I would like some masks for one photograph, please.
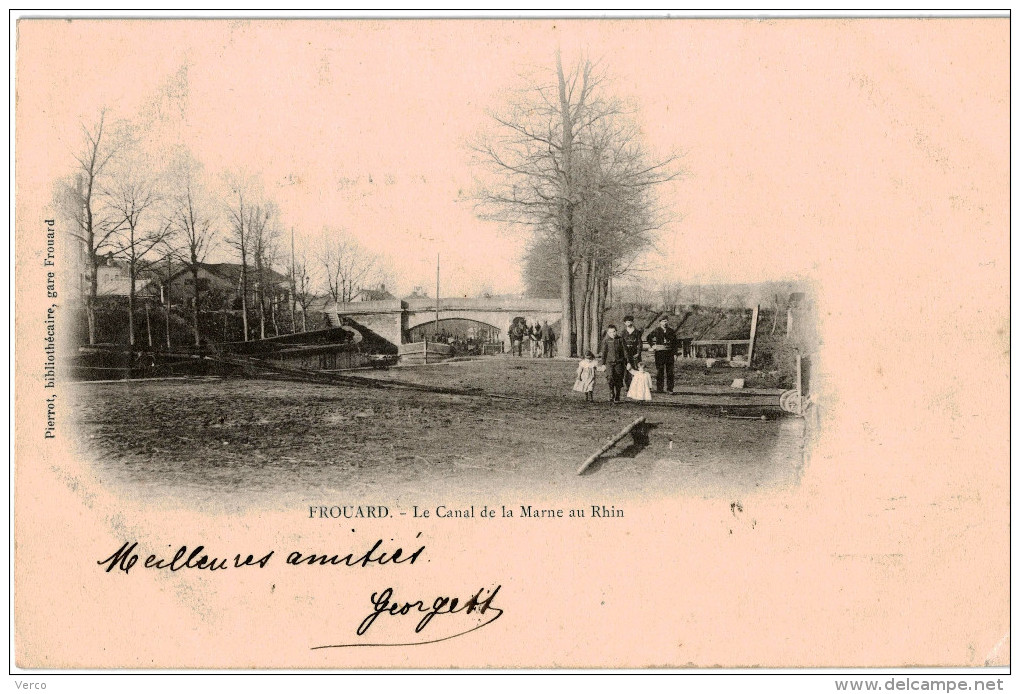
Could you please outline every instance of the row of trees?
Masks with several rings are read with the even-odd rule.
[[[679,176],[676,155],[654,159],[644,147],[630,110],[608,93],[605,72],[588,60],[567,71],[557,52],[555,69],[511,100],[503,112],[493,114],[494,130],[473,148],[490,175],[480,190],[478,211],[483,217],[531,229],[531,242],[523,268],[529,279],[545,283],[562,302],[561,355],[572,356],[597,346],[611,283],[634,269],[636,261],[654,245],[654,233],[668,220],[656,203],[655,188]],[[287,261],[280,211],[252,177],[233,172],[211,183],[193,157],[182,155],[166,166],[156,164],[167,158],[150,156],[146,143],[125,126],[108,135],[105,114],[91,127],[83,127],[82,150],[76,155],[77,171],[61,186],[61,196],[83,248],[89,282],[85,298],[90,343],[94,343],[98,266],[108,252],[125,262],[129,276],[129,322],[133,322],[136,277],[156,263],[182,266],[192,275],[194,339],[199,344],[200,267],[220,245],[240,264],[238,294],[245,336],[279,332],[272,268]],[[298,302],[304,309],[317,288],[338,302],[350,301],[360,285],[370,278],[378,263],[336,229],[327,229],[320,246],[311,254],[291,248],[289,273],[292,330]]]
[[[211,182],[203,173],[201,164],[188,154],[180,154],[166,165],[149,151],[149,144],[127,123],[110,124],[104,111],[93,124],[83,126],[74,173],[58,182],[55,196],[81,249],[85,265],[84,307],[87,315],[89,344],[96,344],[96,311],[100,298],[98,282],[99,268],[104,259],[114,257],[127,271],[128,332],[132,346],[135,341],[136,286],[140,277],[157,273],[165,283],[167,303],[171,277],[183,269],[190,278],[193,336],[195,345],[200,345],[199,312],[202,308],[227,310],[230,297],[205,290],[199,276],[203,265],[218,251],[225,251],[240,267],[237,287],[244,337],[281,333],[279,289],[274,267],[285,267],[290,307],[290,330],[298,330],[297,308],[301,307],[301,330],[307,329],[306,313],[316,294],[327,293],[334,301],[351,301],[357,289],[378,269],[378,259],[364,251],[340,229],[327,227],[311,255],[295,247],[293,229],[288,250],[278,207],[263,191],[256,176],[230,171]]]
[[[502,113],[493,113],[495,129],[473,148],[489,175],[480,188],[478,211],[482,217],[531,229],[532,239],[523,266],[528,283],[562,299],[562,339],[560,343],[560,356],[572,356],[597,347],[611,281],[630,272],[639,258],[654,245],[654,232],[668,220],[656,203],[655,188],[679,176],[675,154],[654,160],[644,148],[637,127],[623,104],[607,93],[605,72],[588,60],[565,72],[558,52],[554,73],[521,92]]]
[[[671,311],[682,305],[695,305],[715,309],[746,309],[757,303],[772,317],[767,326],[768,334],[775,335],[780,325],[780,320],[793,305],[796,296],[805,289],[795,281],[774,281],[751,284],[708,284],[694,283],[686,284],[676,281],[664,281],[656,284],[640,283],[625,284],[617,289],[617,304],[641,306],[649,309]]]

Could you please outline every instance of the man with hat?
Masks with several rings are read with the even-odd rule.
[[[633,316],[628,315],[623,318],[625,327],[621,335],[625,348],[627,359],[628,369],[625,374],[625,385],[629,388],[632,378],[630,373],[630,369],[636,370],[641,360],[643,341],[642,331],[634,326],[634,321]]]
[[[671,395],[674,389],[674,365],[676,345],[677,340],[675,331],[669,327],[667,316],[662,316],[659,321],[659,326],[648,335],[648,342],[654,353],[656,369],[656,391],[662,394],[664,385]]]

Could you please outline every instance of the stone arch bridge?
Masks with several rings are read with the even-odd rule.
[[[357,302],[332,304],[325,309],[332,325],[348,322],[371,331],[394,347],[408,342],[411,330],[436,320],[436,300],[427,298]],[[561,318],[561,302],[557,299],[505,298],[439,298],[438,317],[440,321],[447,319],[465,319],[484,324],[499,331],[499,337],[509,352],[508,330],[514,317],[524,317],[530,320],[546,321],[551,325]]]

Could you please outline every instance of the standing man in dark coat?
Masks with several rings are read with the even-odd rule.
[[[627,357],[627,362],[628,368],[625,373],[625,385],[629,388],[632,378],[630,373],[630,369],[636,370],[641,359],[643,344],[643,338],[642,331],[634,327],[633,316],[627,314],[624,318],[625,329],[622,332],[621,337],[624,343]]]
[[[659,326],[648,335],[648,342],[654,352],[656,369],[656,386],[657,392],[662,393],[664,384],[671,395],[674,389],[674,366],[676,345],[677,341],[675,331],[669,327],[667,318],[663,316],[659,322]]]
[[[554,353],[555,336],[551,328],[546,321],[543,321],[542,329],[543,331],[543,356],[545,357],[552,358]]]
[[[620,403],[621,391],[624,383],[627,361],[626,350],[623,339],[617,334],[615,325],[609,325],[598,355],[600,364],[605,366],[607,379],[611,392],[610,401]]]

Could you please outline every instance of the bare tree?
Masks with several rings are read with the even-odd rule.
[[[199,280],[199,272],[209,253],[216,245],[217,240],[212,224],[211,205],[205,191],[197,181],[197,165],[186,163],[176,182],[181,187],[170,211],[170,223],[172,231],[172,244],[185,269],[192,275],[192,316],[194,344],[197,348],[201,343],[199,320],[199,313],[201,298],[201,288]]]
[[[739,309],[748,308],[749,301],[746,293],[740,290],[733,290],[726,305],[728,308]]]
[[[240,270],[238,286],[241,302],[243,332],[245,342],[250,339],[248,310],[250,293],[249,286],[249,265],[254,257],[255,239],[260,236],[269,220],[271,212],[265,203],[261,201],[254,183],[251,179],[238,174],[229,174],[227,180],[230,191],[227,206],[227,212],[230,224],[230,233],[227,239],[228,245],[237,252],[240,262]]]
[[[327,290],[332,299],[338,304],[352,301],[356,293],[371,276],[376,267],[378,259],[360,247],[354,240],[349,238],[341,231],[327,227],[317,255],[322,268]]]
[[[632,282],[620,285],[616,287],[616,294],[619,305],[632,305],[650,309],[657,304],[659,297],[647,286],[645,282],[633,281]]]
[[[771,282],[765,285],[763,292],[766,306],[772,314],[772,322],[769,335],[774,335],[778,326],[780,316],[786,314],[790,306],[790,297],[794,289],[790,282]]]
[[[132,347],[135,343],[134,315],[138,275],[159,259],[151,256],[152,251],[166,239],[169,232],[169,224],[161,221],[153,209],[161,200],[157,181],[131,168],[120,173],[115,182],[103,195],[108,199],[110,208],[116,212],[116,225],[111,237],[112,244],[117,250],[117,254],[125,260],[128,272],[128,321],[129,343]]]
[[[664,310],[674,310],[677,305],[681,303],[684,287],[682,283],[678,281],[662,281],[659,285],[659,297]]]
[[[539,232],[532,238],[523,256],[522,269],[524,282],[527,295],[536,298],[559,298],[561,289],[560,284],[560,265],[557,253],[558,241],[553,234]]]
[[[263,203],[251,207],[248,221],[249,247],[254,264],[255,296],[257,303],[259,322],[260,339],[266,339],[267,290],[269,294],[269,309],[272,313],[275,300],[275,289],[272,270],[272,265],[276,257],[276,244],[279,236],[278,229],[271,221],[276,217],[275,206],[271,203]]]
[[[478,213],[483,217],[529,228],[546,237],[543,248],[554,244],[559,272],[559,290],[564,338],[560,343],[560,356],[573,356],[599,337],[610,279],[626,272],[650,241],[649,234],[661,224],[650,204],[650,188],[676,177],[673,155],[653,164],[638,143],[637,132],[620,103],[605,94],[605,74],[589,61],[583,61],[567,73],[558,52],[552,80],[541,80],[510,103],[504,114],[492,114],[497,130],[473,149],[491,175],[491,180],[483,184],[478,196]]]
[[[731,306],[734,300],[734,295],[730,286],[723,284],[700,285],[700,294],[704,306],[715,309],[721,310]]]
[[[575,323],[579,339],[578,350],[596,350],[601,336],[609,286],[611,279],[629,274],[642,254],[652,246],[652,234],[661,223],[660,214],[649,194],[651,185],[642,171],[644,156],[634,139],[636,135],[626,126],[616,126],[607,121],[596,128],[590,128],[584,132],[587,147],[578,151],[576,169],[582,195],[575,209],[574,280]]]
[[[74,229],[71,233],[82,245],[86,258],[86,269],[88,284],[85,305],[87,316],[89,345],[96,344],[96,307],[98,292],[98,269],[101,257],[112,247],[112,238],[119,228],[117,222],[105,215],[102,206],[101,185],[108,166],[116,154],[118,149],[107,131],[105,108],[92,126],[82,124],[83,137],[80,149],[73,155],[77,163],[76,170],[70,180],[59,184],[58,196],[74,224]]]
[[[297,279],[296,275],[297,271],[297,262],[294,229],[292,225],[290,232],[290,266],[289,279],[291,326],[291,332],[294,333],[298,332],[297,325]]]
[[[276,318],[279,295],[275,273],[272,269],[277,260],[279,253],[280,229],[270,221],[276,217],[275,209],[271,205],[267,211],[266,224],[262,225],[252,237],[252,248],[255,261],[255,273],[257,284],[261,339],[266,339],[266,315],[268,310],[270,322],[275,335],[279,336],[278,322]]]
[[[311,275],[311,268],[306,253],[303,248],[300,253],[296,255],[293,268],[295,300],[301,308],[301,330],[307,333],[307,313],[315,296],[312,290],[314,280]]]
[[[228,207],[231,225],[231,233],[227,243],[238,252],[241,263],[241,268],[239,282],[239,290],[241,301],[243,340],[249,340],[247,301],[247,268],[249,248],[249,234],[247,225],[249,212],[248,205],[247,192],[241,184],[233,183],[231,193],[231,199]]]

